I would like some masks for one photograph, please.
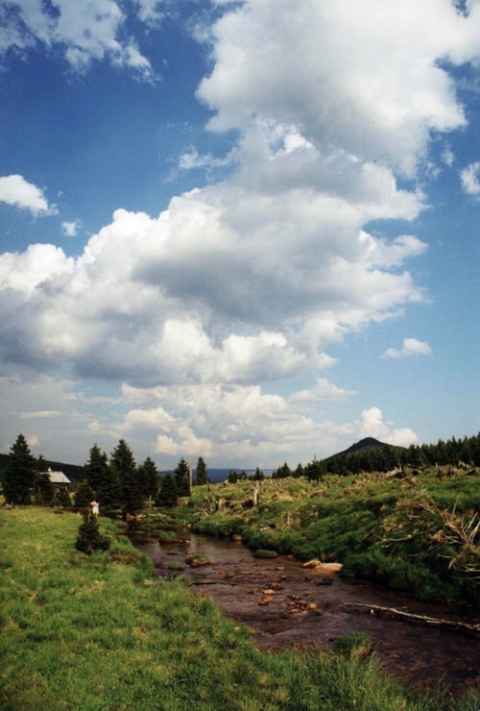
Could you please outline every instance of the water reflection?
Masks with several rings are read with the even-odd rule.
[[[167,542],[153,541],[136,543],[137,548],[149,556],[156,565],[170,562],[174,559],[182,563],[188,556],[203,552],[213,564],[235,564],[247,561],[251,562],[255,560],[251,551],[239,542],[235,542],[228,539],[217,539],[195,534],[187,534],[190,536],[179,542]]]

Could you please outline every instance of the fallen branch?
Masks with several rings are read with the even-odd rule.
[[[435,618],[417,614],[405,612],[394,608],[358,603],[345,603],[341,606],[352,611],[356,611],[360,613],[389,617],[402,620],[413,623],[447,628],[465,632],[476,635],[480,634],[480,624],[471,624],[458,621]]]

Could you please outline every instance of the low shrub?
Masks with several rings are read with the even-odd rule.
[[[79,528],[78,535],[75,545],[76,549],[87,554],[91,554],[96,550],[107,550],[110,546],[110,540],[108,537],[101,534],[97,517],[91,514],[85,514],[83,517],[83,522]]]

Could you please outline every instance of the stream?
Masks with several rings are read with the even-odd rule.
[[[425,692],[434,691],[440,685],[446,685],[455,696],[480,683],[480,635],[380,616],[368,606],[381,606],[419,615],[472,624],[480,624],[480,616],[474,617],[466,611],[435,603],[418,601],[408,594],[390,590],[367,581],[345,579],[336,574],[305,568],[302,563],[287,555],[265,560],[254,558],[252,552],[239,542],[205,537],[188,532],[188,542],[162,543],[155,540],[132,537],[134,545],[153,560],[157,574],[169,578],[180,576],[190,581],[192,591],[212,598],[226,616],[250,628],[255,645],[263,651],[318,647],[332,651],[336,637],[365,632],[373,642],[375,654],[385,670],[404,684]],[[186,557],[200,552],[206,554],[211,564],[191,568],[186,562]]]

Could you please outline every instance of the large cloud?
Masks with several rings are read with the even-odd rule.
[[[480,42],[480,5],[475,1],[468,3],[469,15],[465,16],[448,0],[423,0],[422,4],[411,1],[380,0],[338,0],[331,2],[279,0],[274,3],[251,0],[235,12],[225,15],[213,29],[215,67],[211,75],[203,80],[198,95],[217,111],[210,125],[219,130],[247,127],[255,113],[273,121],[296,125],[306,138],[320,146],[339,146],[363,160],[378,160],[411,174],[425,151],[431,130],[446,131],[459,127],[465,122],[462,110],[456,101],[453,82],[439,64],[439,59],[460,63],[478,57]]]
[[[366,212],[373,217],[376,209],[371,204],[353,203],[309,189],[284,190],[280,200],[264,191],[249,192],[245,186],[230,183],[175,197],[169,209],[157,219],[118,210],[112,223],[89,241],[82,256],[75,261],[66,258],[61,250],[48,245],[32,245],[25,254],[0,256],[0,280],[5,296],[2,307],[5,322],[24,329],[24,337],[4,345],[3,360],[17,360],[15,344],[30,343],[37,359],[41,355],[70,361],[80,373],[144,384],[195,382],[255,382],[274,379],[330,363],[324,349],[348,332],[422,297],[407,272],[389,271],[384,265],[398,267],[405,258],[423,248],[416,238],[404,239],[391,245],[359,231]],[[36,316],[24,320],[25,312]]]
[[[117,209],[112,222],[93,236],[75,261],[53,246],[33,245],[26,253],[0,255],[0,313],[8,339],[2,339],[2,362],[6,372],[18,363],[52,373],[60,367],[73,375],[125,383],[134,388],[155,388],[155,404],[134,409],[122,427],[156,423],[159,450],[172,453],[195,446],[205,452],[225,453],[234,441],[237,452],[266,452],[276,441],[283,452],[295,441],[310,448],[324,429],[324,443],[340,429],[304,413],[315,398],[348,396],[341,388],[321,379],[309,398],[303,389],[291,398],[264,393],[260,383],[313,373],[332,364],[329,348],[357,330],[395,314],[425,296],[404,264],[425,251],[426,245],[406,229],[390,240],[368,227],[373,220],[414,220],[426,205],[426,197],[417,188],[400,186],[399,174],[412,176],[425,153],[431,131],[446,132],[466,123],[452,81],[440,61],[467,62],[480,54],[480,2],[468,3],[469,14],[462,14],[447,0],[399,3],[394,0],[319,2],[312,0],[252,1],[233,5],[212,30],[214,70],[200,85],[199,95],[214,111],[211,128],[239,130],[237,145],[221,163],[230,162],[232,173],[228,179],[176,196],[158,217]],[[132,65],[127,45],[116,45],[116,29],[122,18],[115,3],[105,0],[92,46],[82,45],[82,25],[68,21],[69,61],[79,63],[104,55]],[[47,18],[37,5],[22,3],[24,23],[36,24],[36,35],[50,43],[70,16],[65,2],[59,2],[60,18]],[[361,424],[344,426],[350,435],[369,425],[400,440],[415,436],[384,424],[381,413],[370,409]],[[174,404],[191,399],[204,419]],[[142,2],[143,13],[157,13],[162,4]],[[192,166],[213,164],[192,151]]]

